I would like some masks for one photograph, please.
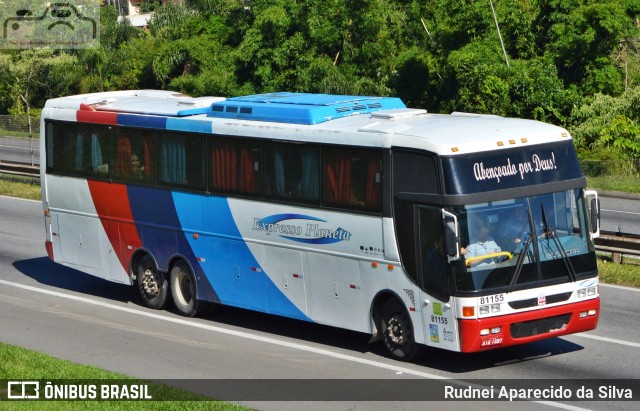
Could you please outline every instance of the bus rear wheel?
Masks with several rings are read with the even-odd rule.
[[[187,264],[182,261],[178,261],[171,270],[170,278],[173,300],[178,311],[182,316],[192,317],[200,315],[206,312],[208,307],[208,303],[197,299],[196,282],[194,274]]]
[[[141,260],[137,268],[136,280],[141,297],[146,306],[153,309],[162,309],[166,302],[168,294],[168,284],[165,277],[157,268],[153,259],[149,256],[145,256]]]
[[[402,361],[410,361],[416,358],[421,350],[421,346],[415,342],[415,338],[411,320],[402,304],[395,299],[390,299],[384,303],[380,313],[379,323],[384,345],[392,358]]]

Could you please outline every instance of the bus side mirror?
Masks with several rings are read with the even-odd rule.
[[[444,222],[445,236],[445,246],[447,255],[449,261],[456,261],[460,259],[460,245],[459,228],[457,218],[455,215],[443,209],[442,214]]]
[[[593,190],[588,190],[584,193],[587,195],[587,199],[591,197],[590,204],[590,216],[591,224],[592,238],[597,238],[600,234],[600,201],[598,197],[597,192]]]

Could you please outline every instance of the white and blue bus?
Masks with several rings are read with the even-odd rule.
[[[177,93],[150,90],[95,93],[48,100],[42,112],[41,161],[42,198],[46,223],[46,248],[51,260],[110,281],[135,285],[147,307],[161,309],[170,302],[185,316],[199,315],[214,304],[223,304],[373,334],[395,359],[412,360],[424,345],[464,352],[475,352],[595,329],[600,305],[594,238],[598,233],[599,208],[596,193],[587,192],[570,135],[562,128],[534,121],[464,113],[443,115],[406,107],[399,98],[276,93],[231,98],[193,98]]]

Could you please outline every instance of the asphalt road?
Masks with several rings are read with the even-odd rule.
[[[368,335],[225,307],[204,318],[187,320],[170,311],[155,311],[144,308],[133,288],[103,281],[51,262],[44,252],[42,211],[40,203],[0,197],[0,341],[33,349],[59,357],[146,379],[408,379],[450,378],[457,381],[471,379],[523,379],[562,380],[584,378],[597,379],[605,384],[614,379],[638,379],[640,371],[640,290],[602,285],[602,310],[599,327],[592,332],[547,340],[542,342],[483,353],[466,355],[431,349],[424,358],[414,364],[401,363],[385,358],[382,344],[367,344]],[[506,402],[463,402],[442,404],[403,402],[249,402],[242,403],[261,409],[333,409],[337,410],[414,409],[435,405],[453,409],[512,409],[514,404]],[[516,404],[521,410],[553,408],[607,410],[637,410],[640,392],[634,392],[635,401],[613,402],[556,401]]]

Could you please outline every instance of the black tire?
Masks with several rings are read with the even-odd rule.
[[[136,270],[136,279],[139,292],[143,301],[147,307],[158,310],[164,308],[168,295],[168,283],[165,277],[157,268],[153,259],[149,256],[144,256],[141,260]]]
[[[415,342],[414,330],[409,316],[403,305],[396,299],[389,299],[384,304],[381,310],[379,322],[380,330],[385,347],[392,358],[401,361],[413,361],[421,352],[423,347]]]
[[[189,317],[199,316],[209,311],[210,305],[206,302],[198,300],[197,295],[196,280],[192,271],[186,263],[182,261],[178,261],[171,270],[170,279],[173,300],[176,308],[181,315]]]

